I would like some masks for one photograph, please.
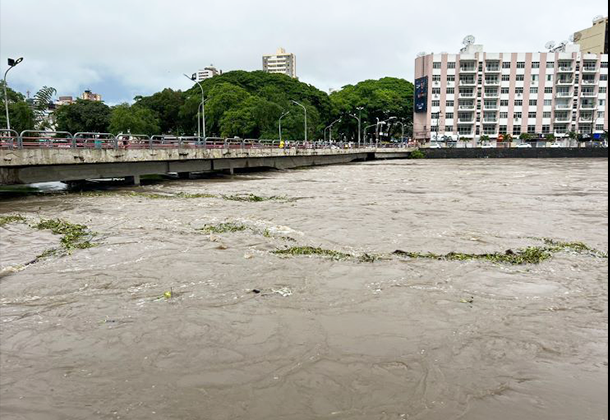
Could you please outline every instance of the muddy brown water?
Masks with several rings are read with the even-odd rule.
[[[452,161],[391,161],[243,175],[225,179],[172,182],[132,189],[137,192],[239,194],[300,198],[296,201],[235,202],[214,198],[152,199],[140,196],[84,196],[76,194],[23,197],[0,202],[0,215],[21,213],[32,221],[56,217],[90,226],[99,245],[64,257],[52,257],[21,270],[17,267],[59,243],[59,237],[18,224],[0,228],[3,276],[0,280],[0,417],[7,420],[112,419],[306,420],[313,419],[387,420],[608,420],[608,260],[564,252],[537,266],[502,266],[483,261],[390,260],[365,263],[311,257],[279,258],[271,250],[306,244],[346,252],[387,253],[397,249],[445,253],[501,251],[539,244],[535,237],[581,242],[608,251],[608,160],[456,160]],[[236,233],[204,234],[196,229],[223,222],[241,223],[252,229]]]

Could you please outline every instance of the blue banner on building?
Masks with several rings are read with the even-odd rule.
[[[415,80],[415,101],[414,105],[416,113],[423,113],[427,112],[428,108],[428,76],[423,77]]]

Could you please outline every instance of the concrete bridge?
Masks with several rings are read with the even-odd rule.
[[[377,147],[370,145],[362,147],[352,144],[331,144],[295,142],[288,145],[274,141],[243,140],[239,139],[207,139],[203,142],[198,139],[172,138],[156,142],[151,138],[134,138],[131,134],[127,140],[114,137],[102,138],[98,134],[81,142],[74,141],[74,137],[61,137],[53,136],[29,138],[23,137],[3,141],[0,150],[0,184],[6,185],[58,181],[77,181],[89,179],[116,178],[128,178],[138,185],[141,175],[177,174],[186,179],[192,173],[226,171],[232,173],[235,169],[252,168],[267,168],[286,169],[310,166],[337,164],[378,159],[407,158],[414,149],[399,146]]]

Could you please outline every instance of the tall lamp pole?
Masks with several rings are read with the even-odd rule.
[[[353,118],[357,119],[358,123],[358,147],[361,147],[362,139],[361,123],[362,121],[362,111],[365,107],[359,107],[355,108],[359,111],[359,115],[357,116],[354,114],[350,114]]]
[[[368,129],[376,126],[376,124],[371,124],[373,125],[366,126],[363,131],[364,133],[364,139],[365,145],[367,142],[367,134],[366,134]]]
[[[308,140],[308,134],[307,115],[307,108],[302,104],[294,100],[291,102],[303,108],[304,112],[305,119],[304,124],[304,140],[307,144]]]
[[[189,75],[184,74],[185,77],[194,82],[198,85],[201,91],[201,97],[202,95],[201,103],[200,107],[202,108],[202,126],[203,136],[204,140],[207,136],[206,135],[205,112],[205,96],[203,88],[201,84],[197,79],[197,74],[193,72],[192,76],[187,76]],[[198,131],[198,138],[201,138],[201,131]]]
[[[8,58],[8,64],[9,68],[5,71],[4,76],[4,95],[5,103],[6,119],[7,129],[10,130],[9,108],[8,104],[7,85],[7,75],[9,71],[23,61],[23,57],[16,59]]]
[[[329,142],[332,142],[332,127],[337,123],[341,121],[341,119],[337,119],[336,121],[332,122],[329,126],[325,128],[324,135],[326,135],[326,130],[329,130]]]
[[[286,111],[280,116],[279,121],[279,140],[281,143],[282,139],[282,119],[288,115],[289,113],[290,115],[290,111]]]

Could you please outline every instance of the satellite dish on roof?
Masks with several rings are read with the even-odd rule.
[[[555,41],[550,41],[545,44],[545,48],[548,50],[552,50],[554,49],[556,45]]]
[[[598,15],[593,18],[593,23],[596,23],[600,21],[605,19],[606,18],[602,15]]]
[[[573,43],[574,41],[575,43],[575,36],[573,33],[571,36],[570,34],[569,41]]]
[[[572,35],[572,38],[574,38],[570,41],[574,42],[577,42],[581,40],[582,38],[582,34],[581,32],[577,32]]]
[[[423,57],[427,55],[427,53],[423,51],[421,53],[420,51],[417,55],[417,57]]]
[[[469,35],[465,37],[463,41],[463,45],[467,46],[472,45],[475,43],[476,39],[473,35]]]

